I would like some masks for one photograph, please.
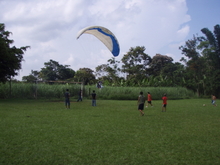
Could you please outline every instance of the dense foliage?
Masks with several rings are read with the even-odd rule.
[[[206,28],[201,29],[203,36],[194,35],[193,38],[187,41],[179,48],[182,52],[183,56],[180,60],[180,62],[173,62],[173,58],[166,55],[157,54],[152,57],[145,53],[145,47],[141,46],[131,47],[127,53],[126,52],[120,61],[118,61],[114,58],[109,59],[106,64],[102,64],[96,67],[94,72],[91,68],[81,68],[76,71],[72,70],[69,65],[62,65],[58,62],[53,60],[44,63],[45,66],[39,71],[31,70],[31,74],[22,78],[25,82],[48,81],[68,81],[82,82],[86,85],[94,85],[98,82],[101,82],[104,86],[125,87],[183,87],[191,90],[199,96],[207,96],[213,94],[220,97],[220,25],[216,25],[213,32]],[[20,63],[23,59],[23,54],[27,47],[23,47],[19,49],[14,47],[10,48],[9,45],[14,42],[8,39],[10,32],[4,31],[4,25],[1,23],[1,40],[0,73],[0,81],[4,82],[17,74],[16,71],[22,67]]]
[[[21,69],[21,63],[23,60],[23,55],[27,48],[29,48],[29,46],[21,47],[22,48],[17,48],[14,46],[11,47],[11,44],[15,43],[14,42],[13,40],[9,39],[11,32],[5,30],[5,25],[0,23],[0,82],[5,82],[11,79],[11,77],[13,77],[17,75],[19,70]]]
[[[108,68],[102,70],[102,76],[99,76],[99,80],[104,82],[106,84],[116,86],[128,86],[151,87],[171,87],[175,86],[184,87],[194,91],[198,96],[205,95],[209,95],[213,94],[220,97],[220,25],[216,25],[213,32],[206,28],[204,28],[201,30],[204,36],[193,36],[193,38],[185,42],[185,45],[179,47],[184,57],[179,60],[183,63],[177,62],[173,63],[173,59],[165,55],[157,54],[151,58],[151,57],[144,53],[145,47],[138,46],[129,50],[123,57],[121,61],[122,67],[120,68],[116,67],[111,63],[107,64],[105,68]],[[111,77],[111,73],[115,73],[117,71],[121,71],[121,74],[117,75],[124,75],[124,77]],[[103,68],[103,65],[96,68],[96,72],[100,73],[100,68]],[[120,61],[116,64],[119,66]]]
[[[181,49],[183,54],[187,58],[182,58],[181,61],[184,61],[186,65],[186,72],[184,75],[184,77],[186,81],[186,87],[192,89],[197,92],[198,95],[202,94],[205,95],[210,94],[214,94],[220,96],[220,25],[216,25],[214,28],[214,32],[212,33],[209,29],[205,28],[201,30],[204,35],[203,37],[195,36],[194,35],[193,39],[187,41],[184,46],[181,46],[180,49]]]
[[[62,65],[57,62],[58,61],[50,60],[49,62],[45,62],[44,64],[45,66],[39,71],[34,71],[32,70],[30,75],[26,76],[23,76],[22,79],[23,81],[32,82],[41,80],[42,81],[48,81],[65,80],[70,79],[74,77],[75,73],[75,71],[70,68],[69,69],[69,65]]]
[[[105,86],[104,88],[98,89],[95,85],[91,86],[88,85],[84,86],[81,84],[72,84],[68,83],[64,84],[58,83],[49,84],[43,83],[20,83],[16,82],[11,84],[11,93],[10,91],[10,83],[0,84],[0,91],[1,95],[0,98],[21,98],[38,99],[42,98],[49,99],[53,99],[64,100],[64,93],[67,88],[70,90],[71,98],[78,99],[78,93],[80,89],[83,89],[83,98],[90,99],[92,91],[95,90],[97,95],[97,99],[112,100],[136,100],[140,92],[143,91],[145,95],[151,91],[153,100],[160,100],[164,93],[167,93],[169,99],[182,99],[191,98],[195,97],[193,92],[182,87],[125,87],[117,87]]]

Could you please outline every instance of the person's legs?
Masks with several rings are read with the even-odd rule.
[[[65,102],[65,107],[69,109],[70,109],[70,100],[66,99]]]
[[[145,104],[141,104],[138,106],[138,110],[140,111],[141,116],[144,116],[144,111],[143,113],[144,105]]]
[[[143,116],[144,116],[144,114],[143,110],[138,110],[140,111],[140,115]]]
[[[67,108],[70,109],[70,100],[67,100]]]
[[[65,100],[65,106],[67,109],[67,100]]]
[[[162,108],[162,112],[166,112],[166,104],[163,104]]]
[[[146,108],[147,107],[149,106],[149,101],[148,100]]]
[[[94,98],[92,101],[92,106],[96,106],[96,100]]]
[[[215,107],[216,106],[215,101],[214,99],[212,102],[212,103]]]

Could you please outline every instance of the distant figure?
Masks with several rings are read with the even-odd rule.
[[[64,95],[65,97],[65,106],[66,108],[70,109],[70,96],[69,89],[66,89],[66,91]]]
[[[78,94],[78,98],[77,102],[82,101],[82,91],[81,88]]]
[[[152,106],[152,98],[150,92],[148,92],[147,99],[148,103],[147,101],[147,106],[146,106],[147,108],[150,104],[152,108],[153,104]]]
[[[94,90],[93,91],[92,95],[91,93],[92,99],[92,106],[96,106],[96,94]]]
[[[103,82],[99,81],[97,83],[97,88],[100,88],[98,89],[102,88],[102,83]]]
[[[143,109],[144,111],[145,97],[143,96],[143,92],[140,92],[140,94],[138,98],[138,109],[140,112],[141,116],[145,116],[144,115]]]
[[[165,93],[163,97],[162,96],[163,103],[162,108],[162,112],[166,112],[167,101],[167,97]]]
[[[212,105],[214,106],[218,106],[216,104],[216,96],[214,95],[211,96],[212,101]]]

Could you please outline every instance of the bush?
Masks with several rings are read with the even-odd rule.
[[[194,93],[191,91],[181,87],[150,87],[146,88],[130,87],[105,87],[101,89],[98,89],[92,86],[85,86],[85,91],[86,95],[89,95],[89,91],[95,90],[98,98],[101,99],[121,100],[135,100],[137,99],[140,92],[141,91],[143,92],[145,96],[147,96],[147,92],[150,92],[152,95],[153,100],[160,100],[164,94],[165,93],[166,93],[169,99],[183,99],[195,97]]]
[[[97,95],[97,99],[114,100],[136,100],[141,90],[146,97],[149,91],[152,95],[153,100],[160,100],[165,92],[169,99],[183,99],[195,97],[193,92],[182,87],[141,87],[118,87],[106,86],[100,90],[95,86],[84,86],[83,94],[83,98],[90,98],[90,95],[94,89]],[[1,98],[27,98],[31,99],[42,98],[50,99],[54,98],[59,99],[63,99],[65,90],[68,88],[73,98],[77,98],[78,96],[79,89],[81,89],[81,85],[75,84],[47,84],[43,83],[39,84],[23,83],[15,83],[15,82],[11,84],[11,93],[10,90],[10,84],[8,83],[4,84],[0,84],[0,88]]]

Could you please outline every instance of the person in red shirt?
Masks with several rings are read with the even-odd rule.
[[[152,108],[153,104],[152,106],[152,98],[150,92],[148,92],[147,98],[148,100],[146,101],[148,101],[146,106],[147,108],[150,104]]]
[[[166,112],[167,101],[167,97],[165,93],[163,97],[162,96],[163,103],[162,108],[162,112]]]

